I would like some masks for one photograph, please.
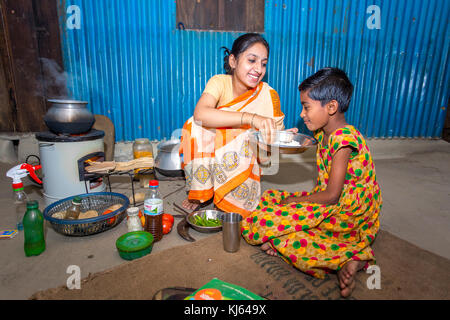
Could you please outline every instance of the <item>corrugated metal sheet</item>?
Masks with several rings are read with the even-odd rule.
[[[393,137],[441,137],[450,92],[449,85],[450,2],[445,0],[340,1],[324,0],[287,0],[283,1],[265,0],[265,36],[271,46],[271,50],[266,81],[279,92],[287,127],[297,126],[307,132],[299,117],[300,111],[298,85],[305,78],[326,65],[345,69],[356,88],[346,119],[368,137],[388,138]],[[221,46],[231,47],[233,40],[241,33],[188,31],[176,29],[176,1],[154,0],[60,0],[60,18],[65,68],[69,74],[68,86],[73,98],[87,100],[92,111],[109,116],[116,126],[116,140],[132,140],[139,137],[155,139],[167,138],[190,117],[207,81],[212,75],[223,72],[223,52]],[[81,19],[80,29],[67,29],[66,21],[72,16],[65,12],[70,5],[79,6]],[[369,29],[366,23],[372,14],[366,10],[371,4],[380,7],[381,29]]]

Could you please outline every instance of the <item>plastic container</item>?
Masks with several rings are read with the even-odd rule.
[[[133,153],[134,159],[145,157],[153,157],[153,149],[149,139],[145,138],[139,138],[134,141],[133,146]]]
[[[44,218],[41,212],[38,207],[38,203],[35,199],[27,202],[27,210],[25,214],[23,219],[24,233],[24,250],[26,256],[40,255],[46,248],[44,233]]]
[[[127,216],[128,216],[127,220],[127,224],[128,232],[139,231],[143,231],[143,227],[139,216],[139,208],[137,207],[131,207],[127,209]]]
[[[144,231],[135,231],[126,233],[118,238],[116,242],[116,247],[121,257],[126,260],[131,260],[139,258],[144,256],[148,254],[152,251],[153,243],[154,238],[152,234],[148,232]]]
[[[151,180],[149,183],[149,191],[148,191],[144,202],[144,206],[145,226],[144,230],[152,234],[155,242],[161,240],[163,236],[163,224],[162,220],[163,210],[163,201],[159,191],[159,184],[157,180]]]

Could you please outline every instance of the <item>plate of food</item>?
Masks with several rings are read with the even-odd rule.
[[[316,139],[308,135],[303,134],[299,133],[295,133],[290,131],[276,131],[272,136],[272,141],[269,143],[266,142],[263,134],[259,131],[252,131],[251,134],[256,140],[259,143],[263,145],[278,148],[279,148],[280,153],[287,154],[297,153],[301,153],[305,151],[310,147],[315,146],[317,143]]]

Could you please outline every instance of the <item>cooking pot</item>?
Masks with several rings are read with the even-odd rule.
[[[44,117],[44,121],[50,130],[56,133],[79,134],[87,132],[91,129],[95,121],[94,115],[88,110],[86,106],[89,102],[74,100],[69,100],[49,99],[48,102],[52,104],[52,105]]]
[[[161,174],[165,176],[172,177],[181,177],[184,175],[184,171],[181,168],[181,158],[179,154],[180,139],[172,139],[167,141],[159,143],[157,146],[157,155],[155,159],[155,167],[157,171]]]

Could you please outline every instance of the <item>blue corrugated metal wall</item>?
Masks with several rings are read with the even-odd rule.
[[[345,69],[356,88],[347,116],[348,122],[357,126],[365,136],[382,138],[399,137],[441,137],[450,92],[449,85],[450,2],[446,0],[393,0],[389,1],[335,0],[287,0],[283,1],[265,0],[265,36],[271,46],[271,50],[266,81],[279,92],[287,127],[298,126],[303,132],[307,131],[299,117],[300,111],[298,85],[305,78],[326,65]],[[89,100],[89,107],[94,113],[108,115],[116,126],[116,140],[132,140],[139,137],[158,139],[170,137],[173,130],[181,127],[186,119],[192,115],[196,103],[207,81],[212,75],[223,72],[223,52],[221,46],[231,47],[233,40],[242,33],[185,31],[176,29],[176,1],[156,0],[59,0],[59,12],[65,69],[69,74],[68,87],[73,99]],[[380,9],[380,29],[369,29],[366,22],[374,13],[366,8],[376,4]],[[69,29],[66,21],[73,22],[75,11],[66,11],[72,4],[80,8],[80,28]]]

